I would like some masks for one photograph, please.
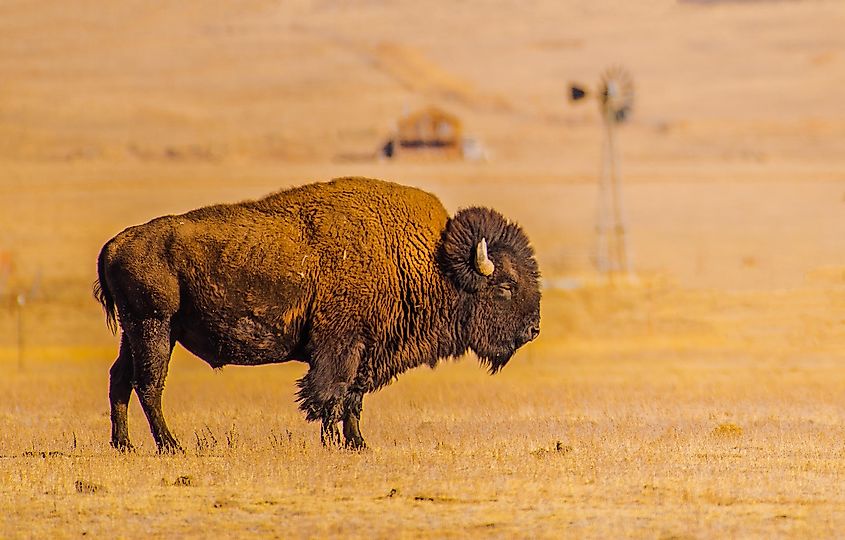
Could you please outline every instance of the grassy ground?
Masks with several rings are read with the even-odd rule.
[[[40,537],[581,537],[707,538],[838,537],[845,528],[844,469],[845,391],[845,117],[841,89],[845,83],[845,5],[841,2],[559,2],[364,2],[252,0],[234,3],[81,0],[77,2],[7,2],[0,4],[0,416],[0,538]],[[185,456],[157,456],[137,400],[130,405],[130,431],[138,453],[118,456],[108,446],[107,370],[118,349],[90,292],[102,243],[127,226],[210,203],[243,200],[292,185],[344,175],[368,175],[422,187],[437,194],[450,211],[470,205],[491,205],[525,227],[549,284],[570,287],[581,276],[580,288],[545,292],[541,336],[492,379],[471,360],[413,372],[365,401],[362,428],[372,449],[361,453],[325,450],[294,404],[294,382],[304,371],[297,365],[214,371],[177,348],[164,398],[169,423],[188,451]],[[594,86],[603,68],[620,62],[632,72],[637,93],[633,116],[619,131],[625,201],[638,285],[605,286],[590,278],[600,135],[594,103],[567,103],[569,82]],[[374,155],[404,111],[434,104],[454,113],[489,152],[489,162],[377,161]],[[20,291],[31,295],[22,312],[24,355],[19,366],[14,299]]]
[[[23,369],[16,350],[14,310],[0,309],[0,537],[141,537],[204,536],[349,537],[465,536],[706,538],[719,537],[832,537],[845,527],[845,499],[841,496],[845,427],[843,352],[845,348],[845,267],[841,263],[841,187],[835,181],[791,182],[782,175],[772,181],[632,183],[628,192],[635,216],[634,243],[639,268],[655,265],[637,284],[603,285],[587,273],[561,280],[562,272],[588,266],[589,216],[594,187],[574,181],[557,183],[539,178],[517,185],[496,176],[509,168],[371,166],[373,176],[411,178],[440,195],[451,209],[475,201],[498,207],[525,222],[550,283],[581,287],[544,293],[541,338],[518,354],[504,372],[491,378],[470,359],[409,373],[387,389],[366,398],[362,429],[372,449],[359,454],[321,449],[317,426],[306,424],[294,403],[294,381],[304,373],[301,365],[212,369],[178,348],[165,391],[165,413],[188,452],[185,456],[158,456],[136,399],[130,405],[130,432],[139,452],[124,457],[109,449],[107,370],[118,349],[90,292],[97,249],[107,237],[126,225],[205,203],[259,195],[315,171],[326,178],[342,172],[335,167],[298,167],[278,176],[272,167],[246,167],[244,182],[202,167],[186,180],[191,168],[57,167],[13,164],[3,190],[1,221],[20,261],[10,286],[25,285],[42,268],[40,296],[23,308]]]
[[[834,536],[845,526],[845,501],[840,488],[844,472],[845,411],[842,407],[845,290],[830,286],[778,294],[740,293],[729,295],[683,291],[657,281],[636,286],[547,293],[543,313],[550,336],[522,351],[502,374],[491,378],[470,359],[407,374],[385,390],[366,399],[362,427],[372,449],[359,454],[320,448],[317,426],[306,424],[293,403],[294,380],[304,372],[299,365],[213,370],[181,350],[174,359],[165,396],[165,411],[187,450],[186,456],[156,456],[144,417],[133,399],[129,425],[138,453],[119,456],[108,447],[106,374],[113,351],[90,347],[31,349],[23,370],[15,371],[11,349],[3,349],[4,375],[0,387],[6,406],[0,419],[2,536],[244,536],[463,537],[468,535],[699,538],[713,537]]]

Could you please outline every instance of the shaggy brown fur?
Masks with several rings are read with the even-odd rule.
[[[104,307],[111,329],[118,320],[123,331],[120,352],[109,374],[113,447],[130,450],[126,413],[131,390],[134,386],[160,451],[177,451],[180,445],[167,427],[161,409],[161,395],[173,346],[177,342],[213,366],[265,364],[299,360],[311,367],[298,384],[300,405],[309,420],[321,420],[324,444],[340,443],[337,423],[342,420],[345,444],[356,448],[365,446],[358,426],[363,395],[384,386],[406,370],[424,364],[435,366],[439,359],[460,356],[471,348],[494,373],[505,365],[516,349],[539,334],[539,293],[537,266],[529,243],[521,229],[491,209],[469,208],[450,218],[436,197],[420,190],[367,178],[343,178],[279,192],[257,201],[207,207],[181,215],[161,217],[119,233],[100,252],[95,294]],[[485,277],[475,265],[476,246],[485,238],[496,271]]]

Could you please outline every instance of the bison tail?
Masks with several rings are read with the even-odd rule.
[[[95,298],[103,307],[105,313],[107,326],[114,335],[117,331],[117,316],[114,299],[109,289],[105,276],[105,261],[106,251],[108,244],[106,244],[99,254],[98,261],[98,279],[95,280],[93,287],[93,293]]]

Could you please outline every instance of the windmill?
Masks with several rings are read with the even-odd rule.
[[[617,272],[629,274],[631,270],[621,186],[618,151],[615,131],[617,126],[627,120],[631,113],[635,94],[632,78],[622,67],[612,67],[604,72],[596,89],[592,92],[582,86],[574,84],[570,86],[570,99],[574,102],[590,97],[597,98],[603,126],[603,138],[596,223],[596,250],[595,259],[598,270],[603,273],[612,274]]]

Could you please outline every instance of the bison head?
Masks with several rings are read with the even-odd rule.
[[[485,208],[470,208],[458,212],[448,223],[444,232],[440,253],[443,270],[462,293],[463,302],[460,323],[467,344],[493,373],[501,369],[509,360],[518,348],[537,337],[539,333],[540,307],[539,271],[532,249],[526,236],[519,226],[509,222],[498,212]]]

